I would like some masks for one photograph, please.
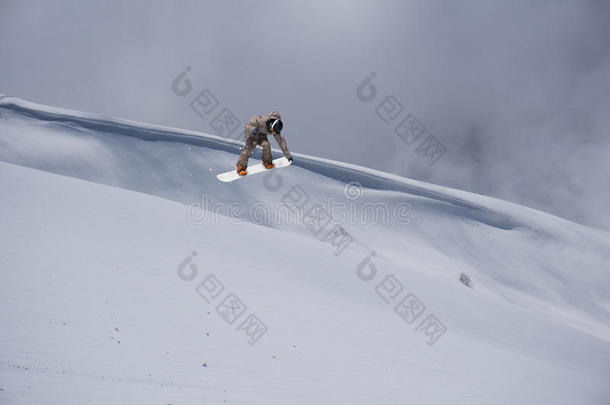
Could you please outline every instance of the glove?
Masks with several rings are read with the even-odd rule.
[[[288,160],[288,161],[292,163],[293,161],[293,157],[289,157]]]
[[[258,132],[258,128],[254,128],[251,132],[252,135],[254,135]]]

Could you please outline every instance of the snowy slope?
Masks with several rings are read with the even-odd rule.
[[[569,403],[606,404],[610,399],[610,235],[538,211],[478,195],[426,184],[350,165],[297,155],[294,167],[224,185],[214,177],[234,164],[238,144],[212,136],[45,107],[6,97],[0,99],[0,161],[0,220],[0,256],[2,313],[0,317],[0,403],[226,403],[407,403],[426,404],[463,403]],[[295,185],[309,196],[307,208],[318,202],[344,205],[332,217],[348,231],[354,241],[337,256],[331,243],[299,221],[287,221],[271,216]],[[241,317],[229,325],[215,309],[232,292],[248,307]],[[412,323],[405,322],[393,309],[409,293],[426,307]],[[217,299],[206,302],[195,289],[211,273],[226,287]],[[265,323],[267,330],[252,346],[240,325],[252,313]],[[432,345],[421,322],[433,314],[447,329]],[[397,281],[404,287],[390,304],[381,297],[380,282]],[[359,220],[357,215],[372,206],[390,214],[390,221]],[[189,270],[187,260],[193,251],[197,274],[192,281],[183,281]],[[475,284],[471,290],[458,282],[459,273],[468,272]],[[363,184],[346,190],[346,182]],[[375,271],[369,282],[361,278]]]

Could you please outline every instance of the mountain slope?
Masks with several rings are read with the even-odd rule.
[[[0,163],[1,209],[2,304],[1,333],[0,398],[12,403],[102,402],[167,403],[424,403],[605,403],[610,396],[607,384],[610,375],[609,288],[610,235],[530,209],[482,196],[408,180],[354,166],[297,155],[296,166],[229,184],[218,183],[214,175],[234,165],[238,145],[215,137],[34,105],[14,98],[0,100],[0,160],[21,166]],[[315,235],[301,219],[289,217],[280,202],[299,189],[309,197],[306,210],[321,202],[354,240],[339,255],[322,231]],[[229,326],[217,312],[218,300],[208,304],[195,289],[212,272],[226,287],[219,299],[233,292],[248,306],[242,317]],[[419,318],[407,324],[393,308],[410,293],[426,306]],[[269,330],[252,346],[239,326],[250,313],[263,320]],[[447,329],[433,344],[420,322],[433,314]],[[177,270],[193,252],[198,275],[194,281],[182,281]],[[404,287],[391,303],[384,301],[382,288],[392,281]],[[471,290],[456,281],[461,272],[469,273],[476,285]],[[346,183],[355,181],[363,185],[346,188]]]

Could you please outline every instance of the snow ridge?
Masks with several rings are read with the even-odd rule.
[[[359,166],[296,153],[294,165],[335,180],[346,183],[351,181],[360,183],[365,188],[403,192],[435,200],[449,211],[464,218],[484,223],[497,228],[507,230],[526,225],[517,221],[510,216],[469,200],[469,193],[406,179],[401,177]],[[0,100],[0,107],[27,116],[43,121],[73,125],[90,130],[132,137],[151,142],[159,141],[180,143],[238,154],[242,145],[240,142],[198,132],[142,123],[95,114],[45,106],[17,98],[3,96]],[[253,154],[253,158],[260,158],[260,149]]]

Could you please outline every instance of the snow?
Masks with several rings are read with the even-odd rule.
[[[296,154],[293,166],[225,185],[215,177],[234,165],[239,143],[207,135],[43,106],[4,96],[0,100],[0,228],[0,306],[0,403],[21,404],[91,403],[176,404],[226,403],[304,404],[321,403],[504,404],[508,403],[607,404],[610,400],[610,235],[551,215],[484,196],[427,184],[348,164]],[[273,216],[296,189],[308,195],[307,210],[317,202],[344,207],[333,212],[333,223],[340,223],[354,240],[339,255],[321,231],[316,235],[302,222]],[[393,308],[410,293],[426,307],[417,319],[408,325]],[[232,293],[247,306],[242,315],[230,325],[216,309]],[[202,297],[200,284],[212,274],[226,287],[209,303]],[[253,314],[268,328],[254,343],[239,326]],[[433,344],[419,324],[432,314],[447,328]],[[383,280],[399,282],[404,287],[390,304],[378,293]],[[357,220],[356,215],[373,206],[391,214],[389,221]],[[475,285],[469,289],[458,281],[461,272],[469,274]],[[192,262],[197,274],[189,281]],[[365,275],[376,271],[372,280],[364,281]]]

